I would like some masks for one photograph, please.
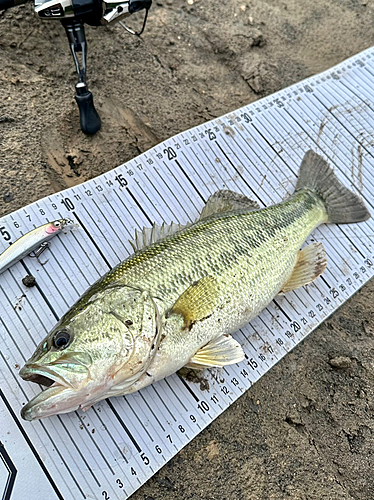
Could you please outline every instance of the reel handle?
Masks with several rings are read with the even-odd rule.
[[[96,133],[100,130],[101,126],[101,120],[94,106],[92,93],[88,91],[87,86],[83,83],[78,83],[76,86],[76,91],[75,99],[77,103],[79,109],[80,117],[80,124],[82,132],[88,135],[92,135]]]

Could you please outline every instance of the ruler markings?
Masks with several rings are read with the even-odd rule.
[[[40,422],[40,426],[44,428],[43,429],[53,446],[53,448],[60,456],[60,458],[64,464],[70,475],[75,482],[79,490],[82,494],[85,499],[86,497],[80,487],[78,482],[76,482],[74,476],[65,461],[54,441],[46,430],[44,426],[43,427],[43,422]],[[0,350],[0,356],[10,372],[14,381],[19,388],[24,397],[28,400],[27,396],[20,383],[20,379],[15,376],[3,354],[2,354]],[[44,442],[44,433],[42,438],[37,434],[40,441],[39,448]],[[49,450],[46,448],[45,452],[49,454]],[[52,469],[52,475],[57,469]],[[9,386],[9,381],[6,379],[6,381]],[[37,432],[34,428],[34,433]],[[35,445],[35,441],[33,444]]]
[[[134,237],[134,230],[132,233],[129,229],[129,227],[132,227],[133,223],[129,218],[129,213],[124,213],[122,209],[123,203],[121,207],[121,205],[117,204],[117,200],[113,197],[110,191],[107,195],[103,194],[103,197],[108,205],[106,206],[110,207],[120,223],[123,231],[126,231],[127,235],[125,244],[122,240],[122,244],[126,247],[127,253],[129,253],[130,246],[127,240]]]
[[[112,269],[112,265],[111,265],[99,246],[92,236],[90,232],[87,228],[85,224],[83,224],[82,219],[76,214],[75,210],[72,214],[84,231],[85,233],[88,237],[92,244],[95,248],[109,269],[109,270]]]
[[[159,393],[156,387],[156,384],[152,384],[152,388],[165,408],[165,410],[169,413],[175,423],[177,421],[174,415],[171,411],[169,406],[166,403]]]
[[[187,211],[184,206],[181,202],[181,199],[186,200],[186,197],[189,201],[189,206],[197,212],[198,209],[184,185],[179,183],[174,174],[171,170],[169,164],[164,163],[164,164],[170,176],[167,180],[173,180],[173,191],[170,187],[164,176],[161,176],[160,172],[157,169],[157,173],[160,179],[168,189],[167,195],[162,201],[166,204],[166,200],[170,200],[170,195],[175,198],[175,200],[179,206],[179,212],[184,212],[183,218],[186,218],[193,222],[193,217],[192,213]]]
[[[239,186],[236,176],[231,176],[226,174],[228,178],[224,179],[226,172],[221,172],[219,168],[222,164],[222,161],[214,151],[213,148],[214,145],[218,146],[217,138],[216,140],[210,141],[206,141],[205,147],[204,149],[200,143],[198,146],[201,152],[201,155],[205,157],[206,161],[202,166],[202,167],[208,176],[208,170],[213,169],[214,174],[211,174],[211,177],[216,177],[219,179],[221,188],[226,188],[243,193],[243,191]],[[208,168],[204,167],[208,164]]]
[[[155,408],[155,412],[152,408],[148,403],[142,392],[139,392],[139,396],[141,399],[143,403],[143,405],[145,405],[151,413],[158,424],[161,428],[164,433],[166,429],[165,428],[159,419],[156,413],[157,410]]]
[[[60,500],[65,500],[61,493],[48,471],[36,450],[33,444],[25,431],[18,418],[15,414],[13,409],[1,388],[0,389],[0,396],[3,402],[20,431],[23,437],[27,443],[32,452],[55,492],[57,496]]]
[[[96,266],[95,260],[93,260],[85,245],[82,244],[81,239],[75,232],[71,232],[71,238],[74,239],[69,249],[67,249],[68,256],[75,262],[79,270],[80,275],[84,276],[85,281],[91,286],[100,276],[100,272]],[[84,258],[82,255],[83,252]]]
[[[155,184],[151,182],[149,177],[145,171],[144,176],[146,178],[153,190],[151,188],[150,192],[154,191],[154,192],[158,194],[160,198],[162,203],[165,203],[165,198],[155,186]],[[170,221],[177,221],[180,219],[179,218],[175,213],[176,210],[174,204],[170,207],[168,203],[168,209],[170,213],[169,218]],[[169,219],[168,218],[167,214],[161,215],[163,214],[159,213],[159,216],[162,221],[163,222],[167,222],[165,221]],[[153,199],[152,202],[150,198],[146,193],[146,197],[151,204],[154,209],[157,210],[155,206],[155,204],[156,204]],[[160,173],[156,170],[155,169],[156,175]],[[152,226],[148,224],[149,228],[150,227]],[[143,188],[145,187],[143,184]]]
[[[359,107],[358,113],[352,115],[351,111],[349,113],[353,119],[357,121],[363,116],[366,123],[371,125],[370,118],[367,111],[372,111],[370,101],[365,99],[365,94],[364,96],[363,90],[365,78],[363,73],[360,81],[361,85],[354,90],[349,84],[350,79],[348,75],[345,80],[339,80],[339,86],[338,91],[341,95],[346,96],[346,102],[353,101],[357,103]],[[333,86],[329,85],[329,91],[330,95],[336,94],[336,90]]]
[[[0,317],[0,321],[7,335],[12,341],[15,347],[18,351],[21,358],[22,358],[23,362],[26,362],[27,358],[26,357],[18,345],[18,344],[14,338],[10,330],[7,326],[7,325],[2,318],[3,317]],[[0,287],[0,290],[4,293],[2,289]]]
[[[104,213],[100,208],[98,204],[94,198],[92,202],[100,213],[100,214],[111,229],[112,233],[111,238],[114,234],[116,238],[116,240],[122,248],[120,254],[115,253],[119,260],[120,261],[124,260],[125,256],[128,252],[126,247],[123,243],[123,242],[121,238],[118,234],[116,230],[110,222],[109,217],[107,218]],[[107,202],[106,208],[110,207],[110,208],[114,211],[116,218],[112,220],[116,220],[118,219],[118,215],[113,209],[113,208],[106,198],[106,204]]]
[[[75,413],[81,425],[81,426],[85,431],[85,433],[88,437],[90,441],[103,460],[110,471],[111,471],[112,475],[116,475],[112,468],[95,439],[94,440],[92,434],[80,415],[77,412]],[[101,468],[98,464],[98,468]]]
[[[175,162],[178,166],[181,171],[194,188],[196,192],[204,203],[206,203],[206,200],[202,195],[199,190],[192,181],[189,176],[188,176],[178,160],[176,159],[175,158]]]
[[[188,167],[193,177],[196,177],[201,190],[202,189],[205,189],[204,194],[204,199],[207,199],[214,192],[218,190],[223,188],[225,186],[217,184],[214,176],[208,174],[201,159],[199,154],[191,147],[186,147],[185,150],[181,150],[181,154],[188,164]],[[214,187],[210,186],[214,183]]]
[[[136,449],[140,454],[141,450],[141,449],[139,445],[127,427],[123,420],[120,416],[110,400],[111,399],[105,399],[106,402],[111,409],[113,413],[116,417],[122,427],[125,431],[129,437],[132,443]]]
[[[350,90],[349,87],[340,82],[340,92],[345,98],[345,102],[341,103],[344,113],[339,110],[341,114],[349,116],[351,123],[355,123],[359,128],[355,134],[355,137],[359,137],[358,143],[367,141],[367,136],[362,134],[372,127],[368,111],[373,112],[363,98],[357,93]],[[352,114],[352,108],[351,104],[347,109],[347,104],[353,101],[357,104],[357,113]],[[330,87],[328,90],[333,99],[336,94],[334,87]],[[369,141],[364,147],[369,148],[373,145]]]
[[[118,193],[115,189],[115,191],[112,191],[116,197],[120,204],[120,206],[124,207],[124,208],[128,214],[133,220],[135,222],[131,223],[131,227],[132,226],[140,228],[140,225],[145,223],[146,224],[142,219],[138,220],[134,217],[134,215],[133,211],[128,208],[121,196],[120,197]],[[143,213],[140,214],[144,217]]]
[[[242,174],[233,163],[226,152],[223,149],[220,144],[216,141],[216,144],[226,159],[228,163],[232,166],[235,171],[237,176],[239,176],[248,189],[249,189],[255,198],[260,202],[263,207],[267,205],[263,202],[263,201],[259,196],[244,178]]]
[[[195,208],[191,201],[187,191],[182,186],[175,182],[175,177],[167,164],[163,162],[161,171],[155,168],[156,176],[154,180],[154,186],[157,186],[158,191],[162,193],[161,198],[161,202],[162,204],[166,203],[166,200],[169,200],[168,204],[172,212],[172,216],[169,220],[163,217],[164,223],[168,224],[173,221],[174,222],[184,223],[193,221],[193,214],[187,212],[180,202],[181,199],[188,199],[190,202],[193,208]],[[150,206],[149,211],[153,210]],[[157,202],[152,200],[154,204]],[[167,181],[166,177],[167,174]]]
[[[352,149],[353,144],[350,142],[351,140],[350,136],[351,134],[347,127],[343,127],[341,122],[338,117],[334,113],[329,111],[333,120],[328,121],[329,126],[335,126],[338,131],[341,135],[340,137],[344,137],[344,141],[338,141],[335,147],[340,150],[341,146],[347,150],[347,154],[352,155]],[[373,187],[373,181],[369,173],[366,168],[363,168],[363,179],[365,179],[365,184],[364,189],[370,195],[371,191],[368,189],[368,185]],[[347,173],[347,169],[343,169],[339,168],[340,171],[343,172],[348,181],[352,184],[352,179]],[[363,157],[363,162],[368,163],[371,156],[370,151],[366,151],[368,156]],[[365,201],[370,205],[372,205],[372,201],[366,194],[366,197],[363,193],[359,193],[364,196]],[[320,99],[318,95],[314,95],[315,100],[320,103]],[[325,138],[325,137],[322,132],[321,137],[322,142]],[[351,146],[351,150],[347,145],[348,142]],[[361,146],[360,142],[357,140],[358,145]],[[344,159],[341,163],[341,165],[344,165]],[[329,151],[325,154],[329,155]],[[358,191],[357,185],[355,188]],[[356,135],[359,136],[359,133]],[[372,126],[371,129],[372,132]]]
[[[102,428],[109,436],[114,445],[119,453],[126,463],[127,464],[128,464],[128,460],[122,449],[120,448],[118,444],[118,440],[114,438],[114,437],[108,428],[108,422],[104,422],[99,413],[98,409],[95,407],[93,407],[93,412],[98,421],[99,421]],[[97,426],[95,427],[101,427],[99,426],[95,425]]]
[[[236,131],[236,146],[241,155],[248,160],[249,164],[253,167],[249,170],[247,167],[248,175],[254,168],[259,174],[255,177],[252,176],[253,181],[258,184],[261,191],[266,198],[267,202],[265,206],[275,202],[279,202],[289,193],[283,184],[284,181],[290,182],[284,175],[282,171],[273,172],[276,165],[275,158],[272,158],[268,151],[264,150],[253,131],[256,131],[256,127],[254,124],[241,131],[239,127],[235,127]],[[249,155],[250,151],[249,148],[257,154],[261,162],[254,162]],[[277,186],[277,190],[274,189],[273,185]],[[245,132],[249,137],[244,137]],[[279,192],[281,189],[282,193]]]
[[[352,78],[350,74],[347,74],[344,80],[339,83],[346,88],[351,92],[357,95],[361,95],[364,102],[371,111],[373,111],[372,103],[371,101],[372,97],[371,94],[370,81],[364,71],[362,71],[360,77],[360,82],[359,84]]]
[[[101,223],[100,219],[96,221],[88,210],[85,203],[82,203],[81,206],[84,212],[80,211],[79,219],[84,229],[90,236],[91,241],[93,242],[95,247],[98,251],[100,255],[108,266],[110,270],[121,261],[119,256],[112,246],[114,242],[110,242],[101,228]],[[96,235],[100,235],[98,239]],[[74,216],[76,213],[74,211]]]
[[[131,197],[137,206],[146,218],[149,224],[152,225],[153,223],[151,219],[149,217],[145,212],[142,206],[134,196],[132,192],[131,192],[129,188],[126,189],[127,192]]]
[[[99,487],[101,487],[101,484],[92,470],[81,449],[83,446],[85,442],[85,440],[81,440],[79,446],[77,444],[75,439],[73,439],[71,431],[75,428],[73,426],[69,429],[68,430],[66,426],[60,415],[58,415],[57,418],[65,431],[67,436],[68,436],[73,446],[80,457],[80,458],[84,463],[91,475]],[[92,458],[92,453],[91,456]]]
[[[34,329],[31,326],[30,330],[25,326],[24,319],[16,311],[8,295],[5,291],[2,285],[0,285],[0,289],[5,299],[1,301],[2,306],[6,306],[7,319],[12,323],[15,332],[17,333],[21,331],[25,332],[32,343],[31,347],[27,344],[25,335],[16,340],[22,341],[23,345],[22,353],[24,352],[23,358],[31,356],[37,345],[37,342],[34,338],[31,332]],[[30,320],[30,325],[34,325],[33,324]],[[18,343],[15,339],[14,344]],[[6,338],[3,340],[6,342]],[[6,282],[8,285],[9,281]],[[22,316],[26,315],[24,313]]]
[[[357,141],[366,152],[371,156],[373,156],[370,150],[366,149],[368,148],[356,138],[359,137],[359,133],[355,136],[354,132],[350,129],[349,125],[349,121],[345,120],[343,122],[335,108],[332,109],[328,107],[328,103],[326,103],[326,99],[319,91],[317,96],[315,93],[315,97],[319,102],[337,121],[343,130],[344,129],[351,137],[351,139]]]
[[[139,407],[137,412],[133,409],[134,402],[136,406],[138,406],[134,400],[134,398],[130,396],[131,397],[123,398],[123,400],[133,414],[135,418],[148,436],[152,443],[154,440],[152,436],[148,431],[146,427],[143,423],[141,418],[139,416],[139,412],[140,408]],[[125,413],[128,414],[128,412]],[[138,428],[138,426],[135,427]]]

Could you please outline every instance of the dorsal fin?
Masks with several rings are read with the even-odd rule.
[[[177,232],[190,226],[191,222],[183,225],[178,223],[171,222],[172,223],[168,224],[163,223],[162,225],[153,224],[152,228],[147,228],[143,227],[143,230],[139,231],[135,228],[135,236],[134,240],[129,240],[129,243],[133,246],[134,251],[138,251]]]
[[[210,196],[200,215],[200,220],[208,217],[214,214],[234,211],[235,210],[256,210],[260,208],[257,202],[254,201],[241,194],[228,190],[220,190]]]

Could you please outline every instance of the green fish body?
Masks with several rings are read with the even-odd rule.
[[[262,209],[245,197],[229,191],[220,191],[210,198],[198,221],[186,228],[176,225],[157,227],[136,235],[134,254],[98,281],[66,314],[42,343],[20,372],[24,379],[53,385],[30,401],[22,410],[22,416],[30,420],[81,408],[86,409],[103,398],[131,393],[167,376],[186,366],[198,369],[241,362],[244,356],[243,349],[230,335],[259,314],[278,293],[295,289],[316,279],[327,266],[322,244],[316,243],[299,250],[308,236],[318,225],[328,222],[356,222],[367,219],[370,215],[360,199],[341,184],[323,159],[311,151],[305,155],[294,195],[282,203]]]

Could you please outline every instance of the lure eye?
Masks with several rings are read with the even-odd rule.
[[[58,228],[58,227],[62,226],[61,225],[60,221],[55,221],[54,223],[54,227]]]
[[[59,330],[61,331],[57,331],[55,335],[54,334],[53,343],[54,347],[61,350],[66,348],[69,344],[71,339],[71,335],[65,330]]]

